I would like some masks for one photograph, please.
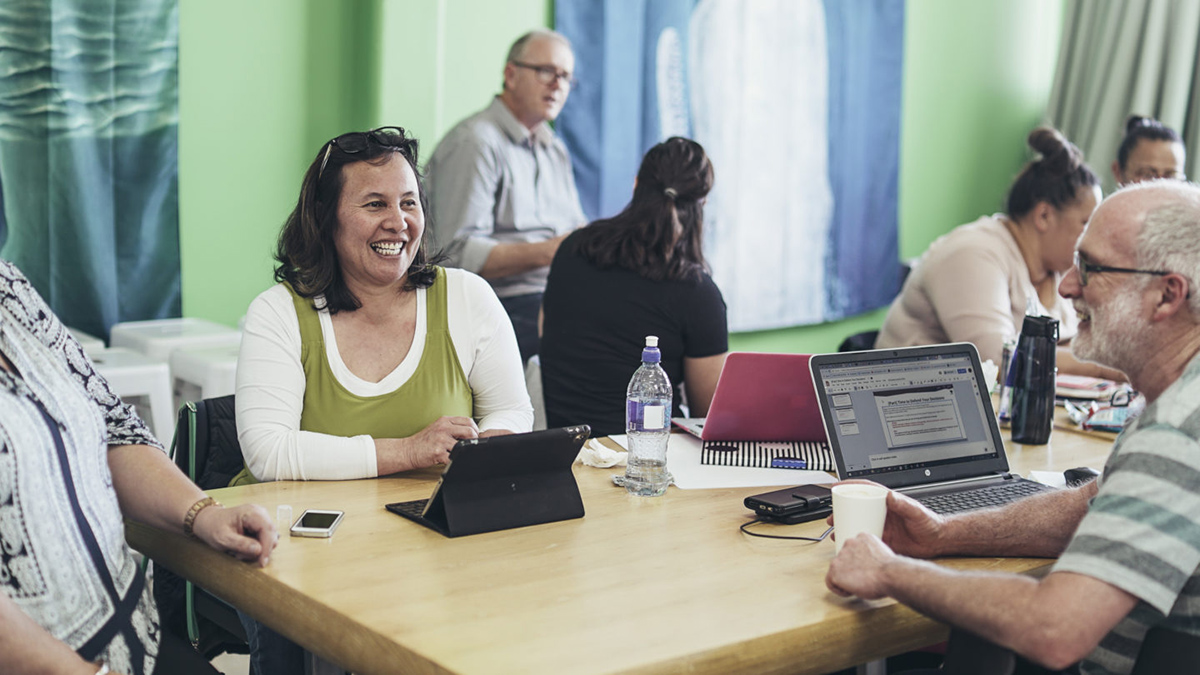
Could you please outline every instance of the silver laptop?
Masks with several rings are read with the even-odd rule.
[[[869,479],[912,496],[936,511],[946,513],[1000,505],[1050,488],[1010,473],[1002,439],[975,346],[968,342],[932,346],[819,355],[812,356],[810,367],[824,424],[840,479]]]

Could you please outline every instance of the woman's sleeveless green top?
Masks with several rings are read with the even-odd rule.
[[[375,396],[359,396],[348,391],[335,377],[328,360],[318,312],[310,300],[297,295],[290,285],[284,284],[292,296],[299,323],[301,339],[301,360],[306,380],[300,430],[339,436],[369,435],[374,438],[401,438],[414,435],[443,415],[473,417],[473,393],[462,368],[449,333],[446,276],[444,268],[437,268],[436,280],[426,291],[426,337],[419,363],[411,377],[395,391]],[[232,486],[257,482],[247,469],[230,481]]]

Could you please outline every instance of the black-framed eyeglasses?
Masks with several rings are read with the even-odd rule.
[[[320,181],[332,150],[334,146],[346,154],[357,154],[367,149],[369,143],[373,142],[380,146],[395,147],[403,147],[407,144],[412,143],[413,139],[407,137],[404,129],[396,126],[384,126],[364,132],[349,132],[336,137],[327,142],[323,158],[318,173],[317,181]]]
[[[561,71],[553,66],[532,64],[516,61],[511,61],[512,65],[534,71],[536,79],[541,83],[547,85],[557,80],[564,85],[568,87],[575,87],[578,83],[570,71]]]
[[[1147,270],[1117,267],[1108,266],[1096,264],[1089,261],[1082,257],[1079,251],[1076,251],[1074,255],[1074,264],[1079,273],[1081,286],[1086,286],[1088,283],[1088,275],[1095,273],[1115,273],[1138,274],[1146,274],[1158,276],[1164,276],[1172,273],[1168,271],[1158,270]]]
[[[1140,394],[1137,391],[1128,387],[1121,387],[1112,394],[1109,400],[1109,405],[1113,407],[1128,407],[1133,400]]]

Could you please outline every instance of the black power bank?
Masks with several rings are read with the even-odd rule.
[[[761,518],[784,524],[793,524],[805,522],[828,516],[832,511],[832,500],[830,487],[822,485],[804,485],[752,496],[744,498],[744,505],[753,511]]]

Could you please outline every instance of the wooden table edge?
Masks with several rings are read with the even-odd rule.
[[[403,647],[388,638],[284,584],[273,582],[262,570],[251,565],[228,565],[224,555],[198,541],[126,519],[126,538],[130,545],[150,558],[220,598],[238,597],[237,607],[291,640],[329,661],[356,673],[367,675],[399,672],[438,675],[453,673],[421,655]]]

